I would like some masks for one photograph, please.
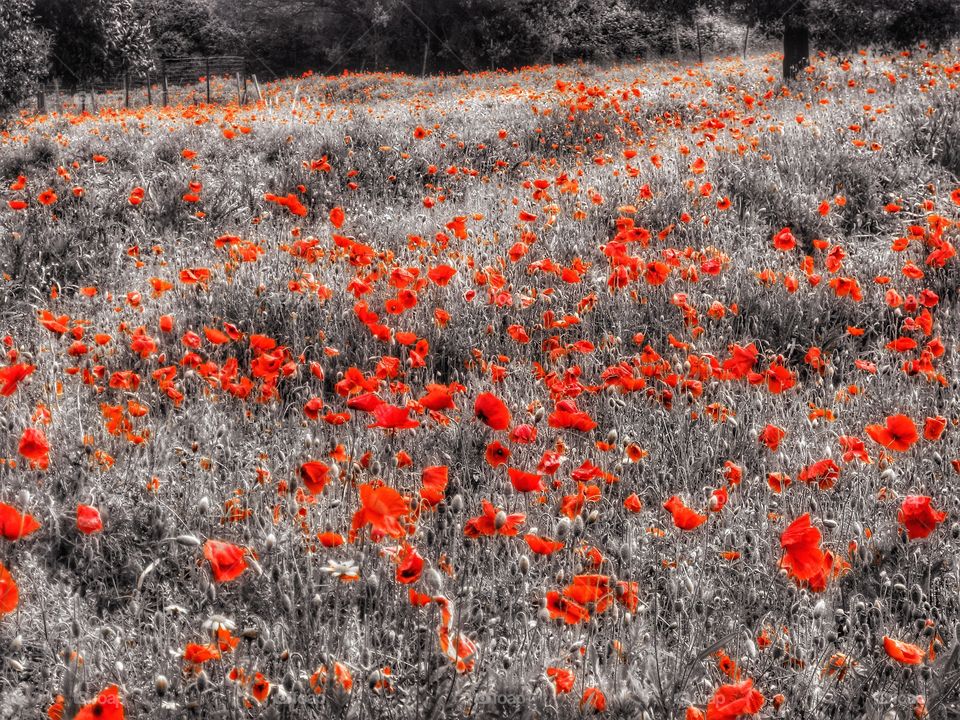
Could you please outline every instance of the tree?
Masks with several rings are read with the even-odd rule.
[[[828,50],[847,50],[871,44],[889,47],[906,47],[924,39],[938,45],[956,34],[960,29],[960,4],[953,0],[771,0],[763,3],[750,0],[727,0],[717,3],[749,26],[759,25],[769,29],[782,29],[784,57],[783,72],[785,80],[793,79],[808,64],[811,39],[820,48]]]
[[[132,0],[44,0],[37,9],[38,24],[52,37],[53,73],[78,84],[114,76],[123,72],[141,72],[149,67],[151,52],[151,41],[148,24],[143,18]]]
[[[35,25],[33,13],[34,0],[6,0],[0,7],[0,110],[5,110],[19,103],[36,89],[38,83],[47,73],[47,63],[49,48],[48,37]]]
[[[220,54],[228,45],[221,28],[213,14],[210,3],[203,0],[183,0],[173,3],[168,0],[139,0],[138,12],[149,25],[152,48],[155,58]]]

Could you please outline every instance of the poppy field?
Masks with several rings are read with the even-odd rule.
[[[257,104],[160,106],[12,117],[0,134],[0,718],[289,718],[600,717],[666,719],[948,717],[960,711],[960,313],[960,53],[918,46],[908,52],[817,56],[795,84],[783,86],[774,54],[682,65],[665,61],[601,68],[586,64],[424,78],[383,74],[306,75],[266,84]]]

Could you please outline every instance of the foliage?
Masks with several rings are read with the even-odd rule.
[[[9,0],[0,5],[0,113],[18,103],[33,92],[37,85],[47,74],[49,43],[45,34],[37,29],[33,21],[34,0]]]
[[[38,23],[52,38],[53,72],[69,84],[81,84],[97,79],[113,78],[124,72],[142,72],[150,67],[150,31],[134,0],[45,0],[37,8]]]

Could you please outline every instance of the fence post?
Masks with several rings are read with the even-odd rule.
[[[123,78],[124,100],[125,108],[130,108],[130,92],[129,77],[127,73],[124,73]]]
[[[211,104],[211,92],[210,69],[210,57],[206,57],[206,71],[205,75],[206,83],[206,88],[207,104]]]
[[[238,106],[242,105],[241,92],[241,81],[240,74],[239,72],[236,73],[237,95]]]
[[[246,104],[248,95],[248,91],[247,84],[248,79],[246,74],[244,70],[243,77],[243,91],[242,100],[241,104]]]
[[[169,106],[169,99],[168,78],[165,72],[162,81],[163,106]]]
[[[45,94],[42,88],[37,91],[37,109],[38,113],[45,111],[46,105]]]
[[[96,96],[96,90],[95,85],[92,84],[90,88],[91,104],[92,109],[94,113],[98,113],[98,108]]]
[[[61,108],[61,98],[59,78],[55,78],[53,82],[54,82],[55,108],[58,113]]]
[[[253,74],[252,77],[258,96],[259,101],[263,103],[263,97],[261,89],[258,82],[256,74]]]
[[[153,106],[152,93],[151,78],[149,70],[146,73],[146,81],[147,95],[148,105]]]

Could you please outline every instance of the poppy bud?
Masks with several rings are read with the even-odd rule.
[[[160,674],[155,677],[155,689],[158,695],[163,695],[167,690],[169,686],[169,681],[164,675]]]
[[[518,564],[519,570],[522,574],[526,575],[529,571],[530,567],[529,559],[526,555],[522,555],[519,560]]]
[[[199,501],[197,505],[197,509],[200,514],[205,514],[209,511],[210,505],[210,501],[207,496],[203,496]]]
[[[265,540],[265,547],[267,551],[271,551],[276,546],[277,540],[275,534],[271,532],[267,536]]]
[[[462,511],[463,507],[463,501],[462,497],[459,493],[454,495],[450,503],[450,508],[453,513],[458,513]]]
[[[495,517],[494,524],[496,529],[499,530],[504,526],[507,520],[507,513],[503,510],[499,510]]]

